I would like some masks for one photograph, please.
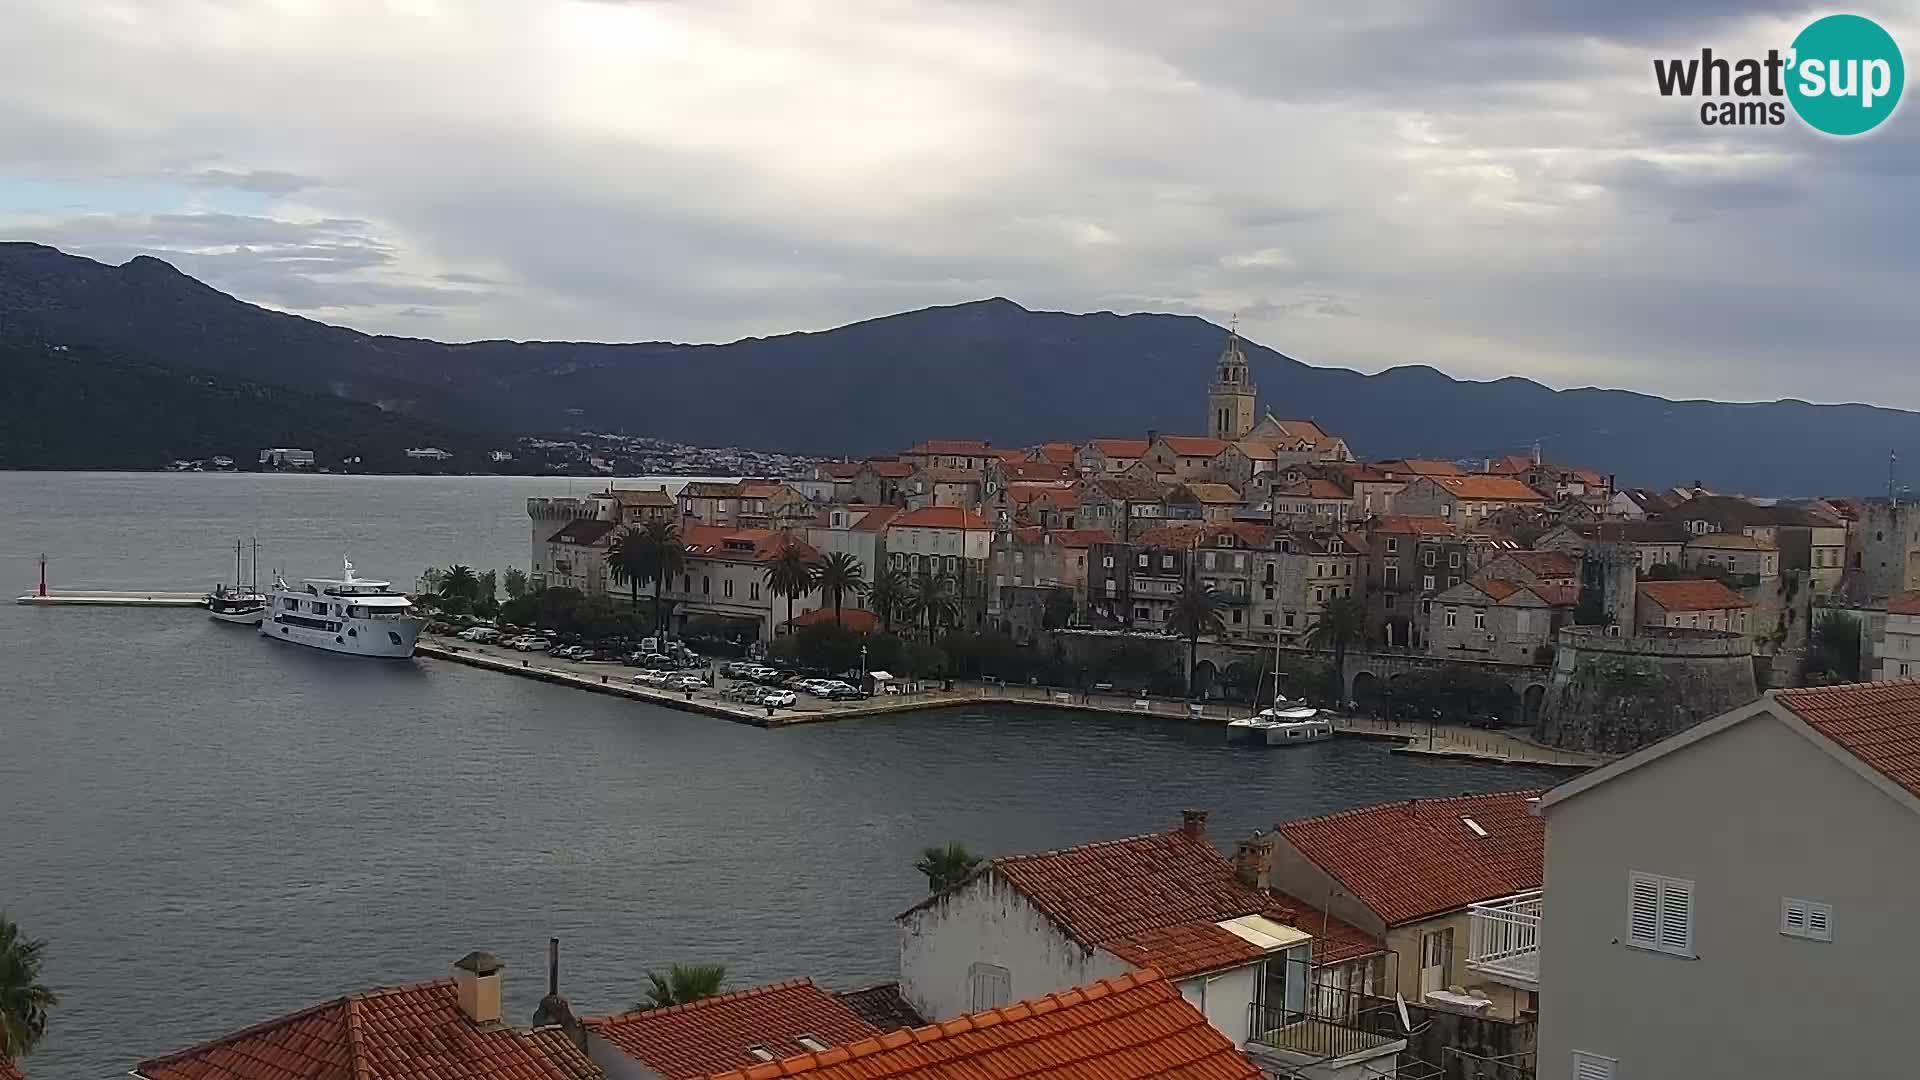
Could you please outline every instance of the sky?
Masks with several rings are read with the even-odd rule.
[[[1521,375],[1557,387],[1600,385],[1680,397],[1861,401],[1919,409],[1920,103],[1908,102],[1872,134],[1840,140],[1802,126],[1706,128],[1693,102],[1658,95],[1651,60],[1699,54],[1762,55],[1831,9],[1729,0],[1216,2],[1212,0],[845,0],[839,3],[703,0],[0,0],[0,239],[37,241],[112,263],[151,253],[244,300],[370,331],[440,338],[717,341],[819,328],[919,307],[1002,295],[1032,309],[1178,312],[1210,317],[1307,363],[1372,371],[1419,362],[1471,380]],[[1920,43],[1920,7],[1874,3],[1845,9],[1877,19],[1899,42]]]

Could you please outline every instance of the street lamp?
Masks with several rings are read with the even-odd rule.
[[[864,686],[867,675],[867,657],[868,647],[863,643],[860,649],[861,661],[861,676],[862,688],[864,691]]]

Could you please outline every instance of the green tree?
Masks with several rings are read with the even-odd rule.
[[[516,567],[507,569],[504,574],[504,589],[509,600],[520,599],[529,593],[529,585],[527,573]]]
[[[1364,602],[1354,597],[1340,596],[1328,601],[1315,622],[1308,630],[1304,641],[1311,647],[1332,652],[1332,699],[1340,704],[1344,695],[1344,663],[1349,646],[1361,640],[1364,634],[1366,612]]]
[[[419,577],[418,586],[421,592],[437,595],[441,592],[445,576],[445,572],[438,567],[428,566]]]
[[[611,542],[607,550],[606,559],[609,575],[615,584],[629,587],[631,609],[637,611],[638,588],[646,580],[651,567],[651,554],[648,547],[648,538],[642,529],[627,525]]]
[[[480,596],[480,580],[473,568],[464,564],[456,564],[448,567],[441,577],[439,590],[443,608],[455,613],[462,613],[472,610]]]
[[[832,552],[817,564],[817,585],[824,595],[831,599],[834,608],[836,624],[842,624],[842,605],[844,597],[849,594],[857,595],[866,590],[867,586],[862,566],[854,555],[844,552]]]
[[[928,573],[917,577],[909,587],[904,611],[914,623],[925,621],[929,644],[935,640],[941,627],[954,625],[959,619],[960,607],[953,579],[947,575]]]
[[[474,610],[480,615],[490,617],[498,613],[499,607],[498,572],[490,569],[478,575]]]
[[[785,597],[787,602],[789,633],[793,622],[795,600],[814,591],[818,576],[818,566],[809,556],[809,550],[790,533],[782,535],[780,547],[764,571],[764,580],[773,595]]]
[[[1860,625],[1857,618],[1838,611],[1827,611],[1818,617],[1813,625],[1806,651],[1802,659],[1801,682],[1807,685],[1828,685],[1858,681],[1861,673]]]
[[[58,996],[40,981],[40,970],[46,942],[25,938],[15,922],[0,912],[0,1061],[12,1061],[26,1056],[45,1034],[48,1010],[58,1004]]]
[[[1049,630],[1061,629],[1069,625],[1075,613],[1075,602],[1073,592],[1066,588],[1056,588],[1049,591],[1044,602],[1043,613],[1043,627]]]
[[[1198,585],[1190,579],[1175,597],[1168,617],[1168,628],[1187,639],[1189,650],[1186,679],[1186,692],[1189,699],[1194,696],[1193,675],[1197,662],[1197,644],[1201,636],[1217,634],[1224,631],[1224,597],[1211,585]]]
[[[868,590],[868,598],[876,613],[880,616],[884,632],[891,633],[893,617],[906,609],[908,603],[909,583],[899,571],[889,568],[883,568],[877,572]]]
[[[930,894],[939,894],[967,880],[980,867],[982,860],[972,854],[960,843],[956,841],[943,846],[930,846],[923,850],[922,857],[915,865],[915,869],[927,877]]]
[[[650,971],[646,974],[650,983],[646,999],[635,1004],[634,1008],[642,1010],[690,1003],[719,994],[724,983],[726,970],[722,965],[692,965],[672,964],[666,974]]]
[[[652,583],[654,603],[653,628],[656,637],[661,633],[664,625],[664,611],[661,594],[664,584],[674,576],[684,572],[686,564],[685,547],[677,527],[672,521],[656,518],[647,522],[642,529],[644,555],[641,567],[642,581]]]

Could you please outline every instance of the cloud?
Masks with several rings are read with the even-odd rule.
[[[1920,129],[1909,104],[1881,133],[1847,142],[1800,129],[1706,129],[1691,105],[1652,90],[1652,57],[1780,46],[1817,13],[1796,4],[1372,0],[1359,3],[927,0],[855,4],[573,0],[284,0],[268,7],[207,0],[128,0],[100,9],[41,0],[0,0],[11,12],[0,55],[11,89],[0,113],[0,232],[115,260],[148,251],[245,298],[374,330],[450,337],[724,340],[826,326],[906,308],[1005,294],[1032,308],[1164,310],[1241,320],[1242,332],[1303,360],[1370,370],[1423,362],[1459,375],[1724,397],[1861,398],[1920,407],[1920,376],[1908,376],[1919,211],[1907,194],[1920,167]],[[1865,8],[1904,40],[1920,40],[1909,10]]]

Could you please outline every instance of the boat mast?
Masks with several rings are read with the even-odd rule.
[[[235,579],[233,585],[236,592],[240,587],[243,575],[241,565],[241,541],[236,537],[236,568]]]

